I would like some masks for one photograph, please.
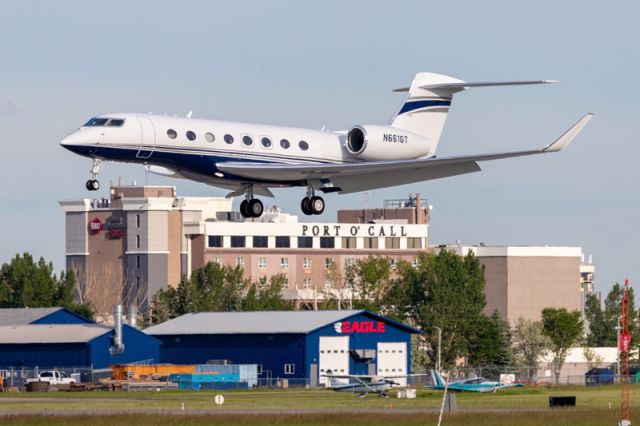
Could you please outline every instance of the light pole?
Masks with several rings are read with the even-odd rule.
[[[434,327],[434,329],[436,329],[438,333],[437,356],[436,363],[436,371],[439,372],[441,371],[441,345],[442,329],[439,327]]]
[[[622,326],[621,328],[620,322],[622,317],[618,315],[617,320],[617,324],[615,328],[617,333],[616,348],[617,346],[617,355],[616,374],[619,381],[620,379],[620,333]]]

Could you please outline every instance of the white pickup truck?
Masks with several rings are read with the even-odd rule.
[[[75,384],[76,380],[73,378],[68,378],[64,376],[64,374],[56,370],[42,371],[37,378],[27,379],[26,383],[36,382],[41,381],[45,381],[49,382],[51,386],[60,385],[66,385]]]

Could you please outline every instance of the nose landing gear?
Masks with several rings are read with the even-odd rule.
[[[100,187],[100,182],[96,178],[106,163],[106,161],[98,158],[94,158],[92,167],[90,171],[91,173],[91,179],[87,180],[85,184],[86,189],[90,191],[97,191]]]

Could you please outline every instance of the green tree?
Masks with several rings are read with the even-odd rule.
[[[563,308],[546,308],[542,310],[542,318],[543,334],[549,338],[550,342],[549,349],[552,355],[552,360],[555,382],[557,385],[559,379],[560,371],[564,363],[569,349],[581,338],[583,331],[583,325],[580,312],[576,310],[570,312]]]
[[[52,263],[47,263],[42,257],[36,262],[30,253],[25,253],[22,255],[18,254],[8,263],[4,263],[0,269],[0,307],[9,308],[34,307],[64,307],[90,319],[93,317],[93,311],[89,305],[74,303],[73,291],[76,284],[76,279],[73,272],[61,273],[59,278],[55,275]]]
[[[391,267],[389,259],[377,256],[369,256],[369,257],[357,260],[354,268],[351,272],[352,288],[355,293],[355,297],[353,303],[353,308],[368,310],[374,312],[381,312],[386,293],[391,285]]]
[[[544,335],[542,322],[538,321],[526,320],[522,317],[517,320],[512,332],[512,338],[514,357],[515,363],[527,371],[528,379],[531,381],[536,373],[539,359],[546,351],[549,347],[551,342],[548,337]]]
[[[452,366],[458,358],[469,355],[471,337],[479,335],[478,328],[483,317],[482,310],[485,305],[483,269],[478,260],[471,252],[463,257],[442,249],[437,255],[429,253],[421,253],[418,258],[418,265],[414,267],[404,262],[398,265],[399,277],[395,284],[400,287],[388,294],[395,307],[391,310],[395,316],[405,317],[409,324],[416,326],[424,331],[423,337],[427,343],[426,347],[428,359],[435,363],[438,343],[438,327],[442,330],[441,348],[442,366]]]
[[[585,301],[585,316],[588,326],[588,332],[585,344],[590,347],[599,347],[607,345],[609,332],[607,328],[607,324],[603,310],[599,298],[594,294],[587,294]]]
[[[621,303],[624,293],[624,286],[618,283],[615,283],[605,298],[604,307],[605,328],[606,336],[606,346],[617,346],[617,335],[616,328],[618,320],[621,315]],[[640,340],[640,336],[638,336],[638,326],[637,322],[633,320],[637,315],[635,308],[635,300],[633,288],[629,288],[629,304],[628,308],[630,319],[629,324],[629,328],[632,338],[632,346],[636,346]]]
[[[480,316],[479,321],[475,328],[475,332],[469,337],[468,360],[471,365],[495,365],[499,366],[510,365],[512,360],[511,343],[511,335],[509,325],[506,321],[504,321],[496,310],[490,317]]]

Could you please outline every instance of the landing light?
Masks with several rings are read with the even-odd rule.
[[[213,174],[217,177],[222,178],[224,177],[224,174],[220,172],[216,172]]]

